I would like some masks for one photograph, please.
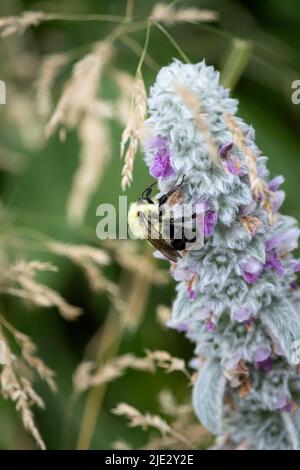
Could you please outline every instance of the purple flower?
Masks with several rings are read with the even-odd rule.
[[[221,156],[222,157],[226,157],[228,152],[232,149],[233,145],[233,144],[231,141],[230,143],[222,144],[219,149],[219,153]]]
[[[273,363],[271,358],[267,358],[266,360],[260,362],[256,362],[255,365],[258,368],[256,369],[260,369],[267,373],[271,371],[272,369]]]
[[[280,250],[284,252],[285,255],[287,251],[288,252],[293,251],[298,245],[298,239],[300,235],[300,229],[295,227],[295,228],[290,229],[284,236],[283,241],[280,247]]]
[[[235,175],[240,176],[244,176],[245,172],[242,167],[241,164],[240,160],[233,156],[230,152],[233,146],[233,145],[232,141],[231,143],[222,144],[219,149],[219,154],[225,159],[228,172]]]
[[[211,318],[211,319],[208,320],[206,324],[206,327],[208,331],[212,331],[216,328],[216,324],[215,320]]]
[[[181,323],[177,324],[174,328],[179,332],[186,332],[190,329],[189,328],[188,324],[184,323]]]
[[[275,250],[273,249],[267,253],[266,262],[264,268],[265,270],[269,270],[273,269],[281,276],[285,274],[285,269],[278,256]]]
[[[270,191],[275,192],[279,189],[280,185],[283,184],[284,180],[284,177],[281,175],[278,176],[274,178],[268,183],[268,187]]]
[[[226,143],[221,145],[219,148],[219,153],[221,157],[225,160],[228,172],[235,175],[239,176],[243,176],[245,173],[241,165],[241,161],[236,157],[230,153],[231,150],[233,146],[232,142],[228,143]]]
[[[245,321],[244,320],[244,324],[247,330],[250,331],[251,331],[253,327],[253,322],[251,317],[250,319],[249,319]]]
[[[292,403],[286,395],[282,392],[280,392],[277,397],[274,404],[274,409],[279,410],[288,411],[288,412],[292,411],[293,407],[293,405]]]
[[[277,248],[281,245],[284,240],[284,236],[281,234],[276,234],[266,241],[266,249],[267,251],[271,251],[272,249]]]
[[[197,292],[195,288],[197,284],[198,277],[196,273],[195,272],[195,266],[191,264],[190,268],[187,268],[192,274],[191,278],[187,281],[187,293],[190,300],[195,300],[197,296]]]
[[[175,324],[171,319],[166,322],[166,326],[167,326],[170,328],[174,329],[179,332],[186,332],[189,330],[189,326],[188,324],[183,322]]]
[[[157,153],[155,156],[154,161],[150,169],[150,175],[157,179],[161,177],[166,178],[171,176],[175,174],[174,170],[171,165],[169,158],[164,155]]]
[[[282,204],[285,198],[285,194],[284,191],[278,191],[274,193],[271,199],[271,204],[272,210],[274,213],[278,211]]]
[[[188,281],[192,279],[193,275],[193,273],[189,272],[190,271],[184,268],[175,266],[177,267],[174,268],[170,270],[171,274],[175,281],[179,282],[182,281]]]
[[[191,359],[188,364],[190,368],[197,370],[199,370],[200,365],[201,365],[199,357],[195,357]]]
[[[281,252],[284,254],[286,254],[298,247],[298,239],[300,235],[300,231],[298,227],[294,227],[282,236],[282,241],[279,247]]]
[[[151,147],[155,147],[156,151],[153,162],[150,168],[150,175],[156,178],[161,178],[159,177],[165,178],[169,177],[175,174],[175,172],[171,164],[171,157],[168,144],[167,139],[160,136],[158,136],[151,145]]]
[[[189,287],[187,290],[189,298],[191,299],[189,300],[195,300],[196,298],[196,291],[192,288]]]
[[[239,176],[243,176],[245,173],[241,165],[241,163],[236,157],[229,155],[226,160],[227,168],[227,169],[231,174]]]
[[[243,277],[245,281],[249,284],[253,284],[256,283],[260,275],[260,274],[249,273],[245,272],[244,274],[243,272]]]
[[[297,281],[292,281],[290,284],[290,288],[294,290],[298,290],[299,287]]]
[[[292,412],[294,409],[293,403],[290,401],[288,401],[284,407],[283,410],[288,412]]]
[[[256,362],[260,362],[264,361],[268,358],[270,357],[270,351],[269,349],[260,347],[255,352],[254,357],[254,361]]]
[[[204,236],[206,236],[207,237],[212,235],[214,231],[216,223],[217,223],[217,215],[215,211],[211,210],[207,210],[204,215]]]
[[[159,135],[152,139],[149,145],[149,148],[156,148],[157,151],[163,151],[167,148],[168,148],[168,139]]]
[[[300,230],[297,228],[292,228],[285,233],[277,234],[270,238],[266,243],[266,248],[268,252],[275,248],[279,249],[284,255],[292,251],[297,247],[298,243],[298,239],[300,234]]]
[[[294,260],[293,270],[295,273],[300,272],[300,259],[296,259],[298,260]]]
[[[237,321],[241,323],[242,322],[244,322],[250,319],[252,314],[252,313],[251,309],[250,309],[246,307],[238,309],[234,312],[233,313],[232,318]]]
[[[258,162],[257,169],[258,176],[260,179],[264,179],[268,176],[268,172],[264,162],[260,162],[259,164]]]
[[[254,355],[254,359],[255,367],[262,370],[266,372],[269,372],[272,368],[272,360],[270,356],[270,350],[265,348],[258,348],[255,353]]]
[[[253,258],[250,258],[244,263],[242,267],[243,271],[242,276],[245,281],[249,284],[254,284],[252,283],[258,282],[257,281],[261,274],[263,269],[263,264],[259,262],[259,261],[252,257]]]

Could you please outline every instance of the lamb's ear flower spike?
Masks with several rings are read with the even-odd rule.
[[[148,99],[149,117],[146,121],[154,140],[145,150],[145,160],[152,176],[158,179],[158,188],[165,193],[185,177],[185,197],[193,204],[204,202],[204,243],[201,249],[185,251],[171,272],[178,283],[170,326],[184,332],[195,344],[195,356],[202,360],[193,362],[201,365],[193,392],[193,400],[195,411],[200,420],[212,433],[227,435],[226,442],[234,446],[246,441],[251,449],[300,449],[300,413],[297,408],[300,403],[300,376],[296,367],[300,359],[300,297],[295,273],[300,270],[300,263],[291,253],[296,246],[300,232],[294,219],[277,213],[285,195],[279,188],[284,178],[280,176],[270,180],[265,158],[255,144],[253,129],[236,116],[237,101],[229,97],[229,92],[219,85],[219,73],[203,62],[193,65],[174,60],[170,65],[161,69]]]

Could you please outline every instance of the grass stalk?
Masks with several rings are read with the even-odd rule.
[[[124,333],[129,330],[135,330],[141,322],[148,298],[151,285],[149,281],[139,273],[135,273],[131,275],[125,270],[120,281],[120,290],[126,303],[126,308],[122,316],[112,306],[109,312],[105,323],[101,330],[100,334],[96,332],[96,339],[98,343],[97,360],[97,365],[103,363],[117,355],[121,344]],[[100,412],[108,384],[106,383],[98,387],[94,387],[88,391],[81,422],[79,434],[76,448],[79,450],[86,450],[90,448]]]
[[[162,32],[174,47],[186,63],[190,63],[191,62],[187,56],[176,41],[173,37],[160,23],[156,22],[154,22],[155,26]]]

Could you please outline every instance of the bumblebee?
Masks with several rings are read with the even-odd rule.
[[[183,190],[184,176],[181,183],[159,197],[151,197],[153,186],[157,183],[154,183],[144,190],[139,200],[135,203],[131,204],[128,214],[128,221],[129,227],[133,235],[137,238],[145,239],[159,251],[168,259],[173,262],[177,262],[182,256],[179,252],[185,250],[187,243],[195,240],[189,240],[184,234],[181,215],[177,221],[175,217],[168,218],[170,208],[172,210],[183,201]]]

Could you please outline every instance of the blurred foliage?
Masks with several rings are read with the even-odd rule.
[[[233,37],[242,38],[253,42],[253,49],[247,66],[233,94],[240,100],[240,115],[256,129],[258,145],[270,159],[270,168],[274,174],[283,174],[286,178],[285,188],[287,195],[283,210],[300,220],[300,204],[298,197],[300,163],[299,156],[299,127],[300,107],[291,103],[291,82],[300,78],[299,44],[300,40],[300,5],[298,1],[260,0],[193,0],[181,3],[219,11],[220,21],[213,26],[180,24],[172,29],[172,34],[193,63],[205,58],[208,63],[222,69]],[[21,232],[31,229],[66,242],[99,245],[95,231],[97,222],[96,207],[102,202],[118,203],[122,163],[119,157],[119,144],[122,128],[115,122],[112,127],[112,156],[104,177],[90,203],[84,224],[77,228],[68,226],[65,213],[67,196],[70,190],[72,176],[78,164],[78,138],[75,132],[69,132],[63,144],[56,135],[44,145],[39,136],[40,121],[36,118],[26,123],[26,116],[19,115],[19,121],[0,118],[0,146],[19,155],[24,163],[20,172],[13,174],[0,171],[1,198],[6,214],[1,216],[1,231],[10,230],[16,225]],[[38,346],[39,354],[57,373],[58,393],[54,395],[42,384],[35,385],[46,401],[46,410],[36,413],[38,426],[49,449],[75,448],[83,408],[84,396],[74,404],[72,400],[72,373],[82,359],[90,339],[104,322],[110,305],[104,295],[91,293],[81,272],[67,261],[29,247],[26,257],[52,261],[60,267],[60,273],[45,275],[48,283],[59,290],[70,303],[82,307],[85,313],[76,322],[68,323],[58,315],[55,309],[26,308],[19,300],[2,296],[1,308],[13,324],[32,337]],[[45,54],[73,50],[74,58],[79,58],[89,50],[90,43],[105,37],[113,27],[110,23],[53,21],[28,30],[23,36],[14,36],[0,40],[1,79],[6,81],[8,107],[16,91],[34,104],[39,61]],[[136,447],[144,445],[146,437],[140,430],[127,428],[124,420],[111,414],[111,409],[120,401],[129,402],[141,410],[158,411],[158,394],[162,387],[174,390],[178,400],[184,401],[190,392],[185,381],[180,374],[131,372],[109,385],[92,443],[94,449],[107,448],[117,439],[125,439]],[[120,353],[131,351],[141,356],[145,348],[166,350],[187,360],[192,356],[192,346],[181,335],[158,325],[155,313],[157,304],[171,305],[174,289],[174,282],[165,285],[153,286],[142,323],[136,331],[124,335],[120,347]],[[17,15],[26,10],[37,10],[60,13],[104,13],[114,15],[124,15],[126,2],[122,0],[65,0],[61,1],[1,0],[0,16]],[[0,449],[32,448],[33,443],[23,429],[12,405],[0,399],[1,428]],[[152,28],[149,52],[160,68],[179,54],[159,31]],[[140,155],[135,164],[133,185],[127,192],[130,201],[135,200],[150,180]],[[139,59],[120,42],[114,57],[114,64],[133,75]],[[135,12],[136,16],[145,16],[151,11],[154,1],[135,0]],[[144,65],[143,74],[147,88],[154,82],[155,72]],[[12,245],[5,246],[13,259],[24,255],[24,248]],[[107,274],[118,283],[120,278],[120,269],[116,263],[107,269]],[[101,90],[102,96],[109,98],[112,92],[108,75]],[[63,82],[70,70],[65,70],[59,77],[53,94],[58,98],[59,84]],[[134,38],[143,46],[145,31],[132,34]]]

